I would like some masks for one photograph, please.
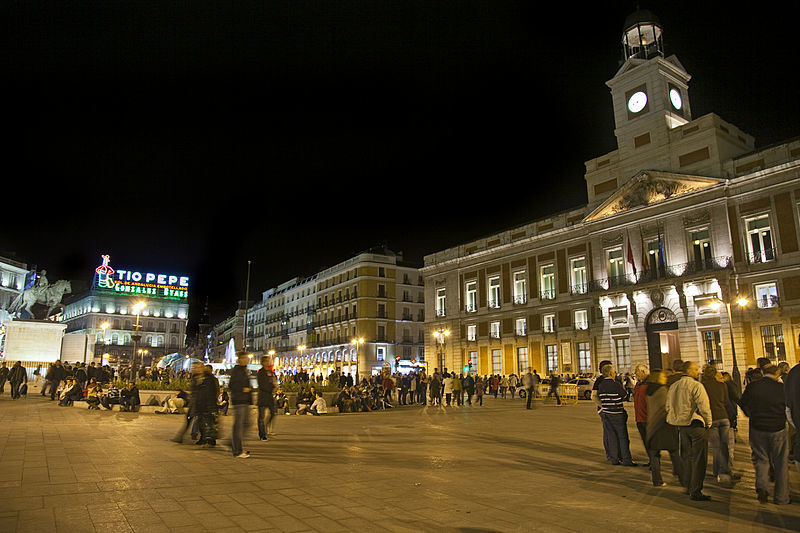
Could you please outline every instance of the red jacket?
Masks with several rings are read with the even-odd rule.
[[[639,382],[634,386],[633,396],[635,416],[635,420],[637,423],[642,422],[647,422],[646,383]]]

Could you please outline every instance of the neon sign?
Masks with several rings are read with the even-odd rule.
[[[102,264],[95,269],[95,287],[99,290],[148,297],[177,300],[184,300],[188,298],[188,288],[189,280],[188,276],[181,276],[170,274],[155,273],[121,269],[114,269],[109,265],[110,255],[102,255]]]

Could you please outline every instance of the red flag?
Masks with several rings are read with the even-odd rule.
[[[633,254],[630,242],[630,240],[628,237],[627,242],[627,262],[630,263],[633,271],[634,276],[635,278],[637,274],[637,270],[636,268]]]

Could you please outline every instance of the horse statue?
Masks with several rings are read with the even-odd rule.
[[[72,289],[70,281],[64,280],[60,280],[51,285],[45,286],[35,286],[25,290],[17,296],[8,308],[8,312],[20,316],[23,310],[32,318],[36,318],[31,308],[37,303],[47,305],[48,309],[44,319],[48,319],[51,315],[54,309],[58,307],[64,310],[61,301],[65,293],[70,294]]]

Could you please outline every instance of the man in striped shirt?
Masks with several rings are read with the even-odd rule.
[[[627,426],[628,415],[624,407],[624,403],[628,395],[626,390],[614,379],[616,374],[612,365],[605,365],[600,369],[603,378],[598,387],[598,397],[603,415],[604,430],[608,436],[609,442],[610,464],[615,465],[636,466],[631,457],[629,436]]]

